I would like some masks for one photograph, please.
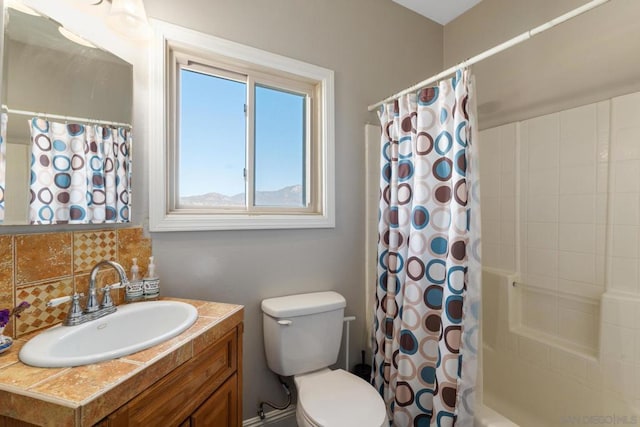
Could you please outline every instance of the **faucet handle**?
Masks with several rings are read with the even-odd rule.
[[[80,318],[83,313],[82,309],[80,305],[80,297],[84,297],[84,294],[80,293],[76,293],[71,297],[72,301],[72,305],[69,310],[67,318],[67,321],[74,319]]]
[[[65,296],[51,299],[46,304],[47,307],[54,307],[72,300],[73,296],[69,295]]]
[[[85,296],[81,293],[75,293],[74,295],[55,298],[52,299],[47,302],[47,307],[54,307],[72,300],[72,304],[70,308],[68,313],[67,318],[64,323],[67,325],[74,319],[80,318],[82,315],[82,309],[80,305],[80,298]]]
[[[122,282],[119,282],[108,285],[101,289],[103,293],[103,298],[101,303],[100,308],[106,308],[113,307],[114,305],[110,292],[113,289],[118,289],[126,286]]]
[[[100,305],[100,308],[106,308],[113,307],[114,305],[113,301],[110,294],[110,290],[112,289],[112,285],[108,285],[101,289],[103,293],[103,296],[102,301]]]
[[[106,286],[103,288],[101,289],[104,291],[114,289],[118,289],[123,288],[127,285],[126,284],[122,282],[118,282]]]
[[[51,299],[46,304],[47,307],[54,307],[72,300],[75,302],[80,300],[79,299],[80,297],[84,297],[84,293],[75,293],[74,295],[70,295]]]

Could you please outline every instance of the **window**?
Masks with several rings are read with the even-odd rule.
[[[150,99],[152,119],[150,161],[150,230],[155,231],[278,228],[313,228],[334,226],[333,133],[333,71],[161,22],[155,21],[156,34],[151,62]]]
[[[177,137],[175,141],[176,161],[170,174],[176,182],[175,209],[201,209],[225,211],[261,213],[289,211],[302,212],[314,212],[314,202],[311,198],[314,188],[312,147],[315,141],[312,119],[314,85],[285,79],[275,81],[271,76],[244,69],[229,71],[230,66],[225,64],[196,64],[179,56],[176,65],[176,108]]]

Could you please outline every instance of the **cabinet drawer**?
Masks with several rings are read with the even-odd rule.
[[[147,390],[135,398],[109,418],[112,425],[121,425],[118,421],[127,419],[126,426],[179,426],[209,396],[237,370],[237,331],[233,330],[218,341],[160,380]]]

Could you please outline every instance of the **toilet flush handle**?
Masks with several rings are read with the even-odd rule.
[[[282,319],[284,320],[278,320],[277,323],[284,326],[290,326],[293,322],[290,320]]]

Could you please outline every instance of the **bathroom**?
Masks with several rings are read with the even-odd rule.
[[[583,4],[587,0],[510,0],[485,0],[443,26],[389,0],[361,0],[312,2],[296,0],[257,1],[145,0],[146,16],[329,69],[335,73],[335,226],[322,228],[150,232],[150,159],[156,149],[150,113],[147,42],[124,42],[113,49],[133,64],[133,121],[135,136],[132,202],[132,224],[143,228],[139,258],[155,257],[163,295],[244,305],[243,416],[246,425],[262,425],[256,419],[259,402],[268,399],[282,402],[286,398],[276,376],[267,367],[263,348],[261,300],[271,297],[333,289],[347,300],[346,315],[357,317],[350,324],[349,361],[359,363],[362,348],[368,351],[366,363],[371,364],[365,294],[368,261],[365,241],[372,224],[367,187],[364,125],[379,123],[375,114],[367,111],[368,105]],[[531,40],[475,65],[479,115],[484,242],[485,290],[502,304],[491,318],[494,331],[485,331],[485,345],[509,339],[514,353],[502,355],[516,370],[561,378],[549,388],[570,396],[565,413],[558,409],[541,423],[530,422],[532,414],[549,410],[549,391],[525,383],[531,379],[523,375],[511,389],[502,379],[484,378],[491,406],[521,425],[562,425],[560,417],[617,415],[632,417],[640,399],[631,374],[640,372],[636,328],[613,328],[637,322],[632,304],[637,301],[637,246],[630,256],[621,255],[609,239],[633,235],[637,245],[638,223],[594,222],[593,226],[627,226],[597,237],[605,249],[593,253],[593,260],[602,258],[601,293],[622,280],[611,276],[611,263],[619,257],[631,284],[610,299],[592,307],[592,335],[579,335],[593,347],[587,358],[574,351],[558,356],[563,347],[511,332],[519,320],[508,317],[515,304],[507,304],[507,297],[520,298],[526,288],[518,286],[522,254],[516,250],[519,182],[506,154],[513,148],[513,161],[518,160],[515,141],[527,120],[594,104],[595,118],[605,107],[598,103],[640,91],[640,25],[640,4],[635,0],[615,0]],[[2,225],[0,238],[50,232],[87,231],[92,227]],[[586,385],[606,358],[614,383],[605,383],[600,372],[601,394]],[[90,7],[78,0],[60,0],[50,7],[94,13]],[[2,308],[15,304],[12,279],[2,281]],[[296,425],[291,411],[279,418],[272,413],[264,425]],[[558,363],[585,368],[579,374],[561,375]],[[628,403],[594,406],[603,394]],[[604,194],[615,194],[610,162]],[[529,319],[544,318],[547,312],[532,305]],[[507,136],[489,144],[495,153],[481,147],[498,132]],[[629,318],[599,322],[607,311]],[[640,183],[640,165],[624,169]],[[622,348],[623,354],[602,353],[604,345]],[[500,173],[491,168],[497,152],[501,154]],[[612,101],[609,114],[621,103],[634,102],[625,98]],[[635,164],[631,153],[615,159]],[[637,188],[617,190],[637,198]],[[598,161],[595,145],[593,165],[604,164]],[[511,203],[497,210],[496,202]],[[556,308],[559,295],[551,295]],[[620,119],[611,116],[612,127]],[[605,208],[615,209],[610,201]]]

